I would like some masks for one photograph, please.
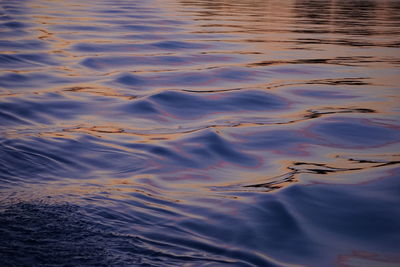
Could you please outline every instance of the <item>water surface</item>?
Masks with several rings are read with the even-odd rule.
[[[54,1],[36,0],[12,1],[0,1],[0,170],[0,260],[3,266],[397,266],[400,262],[400,223],[399,128],[400,2],[387,0],[340,1],[318,0],[246,0],[236,1],[220,0]]]

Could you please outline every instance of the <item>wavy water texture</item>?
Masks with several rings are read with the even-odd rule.
[[[2,0],[0,6],[0,266],[396,266],[400,264],[399,151],[400,3],[394,0],[333,1],[329,0],[212,0],[106,0],[94,1]]]

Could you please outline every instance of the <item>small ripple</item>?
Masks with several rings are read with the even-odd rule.
[[[0,68],[5,69],[13,69],[28,68],[44,66],[48,65],[52,66],[57,65],[57,63],[52,57],[47,54],[2,54],[4,55],[0,55]]]
[[[165,91],[161,93],[153,95],[145,99],[141,99],[128,105],[124,108],[140,116],[142,114],[147,115],[152,114],[171,117],[177,119],[197,119],[206,116],[210,116],[214,114],[235,112],[240,111],[245,113],[249,111],[263,111],[284,109],[288,104],[285,100],[272,94],[261,91],[255,91],[248,90],[248,91],[213,93],[207,93],[197,94],[174,91]],[[140,83],[142,80],[135,80],[136,83]]]
[[[144,44],[140,44],[132,43],[134,44],[124,43],[108,43],[104,44],[98,43],[97,44],[93,43],[82,43],[74,45],[72,49],[73,51],[82,52],[89,52],[93,53],[106,52],[110,53],[111,52],[117,53],[126,52],[154,51],[160,51],[182,50],[191,50],[208,49],[212,46],[208,44],[197,43],[193,42],[175,41],[162,41],[160,42],[150,43]]]
[[[4,74],[0,76],[0,86],[6,89],[10,89],[19,90],[27,88],[46,88],[62,84],[70,83],[81,79],[79,79],[68,77],[69,78],[55,76],[44,73],[28,73],[24,74],[16,73],[12,73]]]
[[[389,125],[367,122],[369,121],[352,119],[342,120],[333,120],[319,123],[311,127],[310,132],[316,134],[318,139],[322,139],[325,144],[329,144],[330,146],[341,147],[348,147],[361,148],[382,146],[397,142],[400,140],[400,135],[398,129],[395,125]]]
[[[181,56],[177,56],[161,55],[159,56],[119,56],[109,57],[105,56],[101,57],[93,57],[87,58],[81,62],[82,65],[91,69],[100,71],[103,70],[116,69],[123,70],[128,67],[145,66],[185,66],[198,64],[203,63],[212,63],[214,64],[223,61],[231,60],[234,58],[230,56],[218,55],[203,55]]]
[[[257,81],[261,82],[267,78],[267,75],[261,71],[251,70],[245,68],[235,67],[222,67],[220,68],[215,68],[193,71],[181,72],[183,71],[174,71],[161,73],[143,74],[140,75],[128,73],[121,75],[111,82],[110,83],[117,86],[121,86],[122,85],[132,89],[143,86],[150,87],[158,87],[160,86],[172,88],[181,87],[187,87],[192,88],[201,87],[205,88],[209,86],[218,86],[223,84],[228,87],[231,84],[244,84]]]
[[[45,43],[37,40],[30,40],[12,41],[0,40],[0,51],[20,51],[43,50],[47,50],[49,46]]]
[[[12,118],[17,118],[21,121],[26,121],[32,123],[51,124],[51,120],[57,119],[70,120],[78,116],[87,110],[86,105],[78,101],[73,101],[58,95],[49,94],[53,96],[49,98],[49,95],[43,94],[45,95],[28,97],[23,99],[16,97],[11,97],[4,99],[0,104],[0,109],[5,111],[2,113],[4,114],[3,118],[0,122],[1,125],[11,125],[16,123]],[[19,80],[21,76],[13,77]],[[41,81],[39,76],[38,78],[37,82]]]
[[[1,168],[3,172],[1,179],[3,183],[11,183],[17,179],[19,182],[22,178],[28,183],[40,183],[46,181],[58,181],[63,177],[69,179],[90,179],[99,175],[112,175],[115,177],[127,177],[150,166],[144,161],[149,158],[142,153],[131,153],[111,147],[97,138],[88,136],[75,139],[59,138],[44,139],[35,137],[15,140],[11,139],[3,140],[1,145],[2,149],[0,159]],[[34,149],[28,144],[35,144]]]

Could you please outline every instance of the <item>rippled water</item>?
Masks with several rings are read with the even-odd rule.
[[[400,262],[399,98],[400,70],[400,1],[258,0],[186,0],[88,1],[2,0],[0,4],[0,97],[0,261],[2,266],[397,266]]]

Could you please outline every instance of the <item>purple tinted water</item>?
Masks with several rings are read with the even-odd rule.
[[[398,266],[400,262],[400,178],[399,129],[400,1],[391,0],[335,1],[325,0],[243,0],[239,1],[217,0],[58,1],[30,0],[18,1],[2,0],[0,6],[0,266]]]

